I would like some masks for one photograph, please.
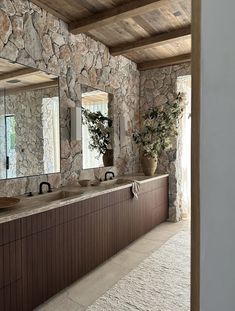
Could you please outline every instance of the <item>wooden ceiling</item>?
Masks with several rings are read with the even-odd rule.
[[[4,59],[0,59],[0,90],[9,90],[13,91],[33,89],[37,89],[46,88],[58,85],[58,77],[55,76],[36,69],[15,63],[12,63]]]
[[[69,30],[74,34],[84,33],[102,42],[109,47],[112,55],[123,55],[139,64],[139,67],[142,71],[151,65],[155,67],[164,66],[164,59],[168,65],[172,60],[174,64],[185,61],[190,61],[191,55],[191,31],[190,27],[191,21],[191,0],[91,0],[31,0],[36,4],[62,19],[69,24]]]
[[[98,103],[99,104],[108,104],[109,100],[109,94],[105,92],[97,90],[93,90],[95,91],[87,92],[82,94],[82,104],[85,105],[93,105]]]

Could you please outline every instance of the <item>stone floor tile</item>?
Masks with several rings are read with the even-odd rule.
[[[148,255],[149,254],[154,250],[162,245],[161,241],[155,241],[148,239],[147,239],[143,237],[135,242],[134,242],[127,248],[130,250],[136,252],[143,253]]]
[[[85,307],[80,305],[76,302],[70,299],[68,296],[67,292],[62,292],[60,293],[48,301],[37,308],[36,307],[35,311],[78,311],[84,311],[85,309]]]
[[[147,257],[147,255],[143,253],[132,251],[128,248],[120,252],[111,259],[111,261],[130,270],[134,267],[136,266]]]
[[[81,305],[87,306],[91,304],[99,297],[103,294],[121,279],[125,275],[128,273],[128,270],[115,263],[111,261],[108,261],[100,267],[92,272],[82,279],[68,288],[68,297]]]
[[[175,233],[167,231],[159,232],[161,231],[152,231],[150,232],[144,236],[144,239],[152,240],[153,241],[165,243],[165,242],[170,239],[169,238],[173,236]]]

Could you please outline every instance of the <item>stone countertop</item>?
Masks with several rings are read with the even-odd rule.
[[[21,200],[14,208],[0,209],[0,224],[21,218],[44,212],[57,208],[82,201],[90,198],[126,188],[131,187],[133,181],[138,181],[140,184],[159,179],[168,176],[167,174],[163,175],[156,175],[152,177],[144,176],[140,174],[134,175],[129,175],[117,177],[115,180],[104,182],[96,186],[85,187],[77,186],[68,186],[57,189],[54,192],[41,195],[36,195],[32,197],[22,196],[18,196]],[[63,194],[68,195],[67,197],[63,197]],[[115,183],[116,180],[121,182],[119,183]],[[55,200],[51,200],[53,196]]]

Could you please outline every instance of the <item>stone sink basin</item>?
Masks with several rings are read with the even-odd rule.
[[[40,197],[41,200],[45,202],[51,202],[67,198],[74,197],[78,196],[83,194],[83,191],[79,190],[80,191],[70,191],[60,190],[62,191],[58,191],[45,194]]]
[[[2,209],[14,207],[20,202],[20,199],[19,198],[9,197],[0,197],[0,209]]]

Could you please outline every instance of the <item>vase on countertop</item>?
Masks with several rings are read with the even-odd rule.
[[[144,154],[142,151],[140,157],[142,169],[145,176],[153,176],[155,174],[157,167],[158,161],[157,156],[153,157],[145,155]]]

